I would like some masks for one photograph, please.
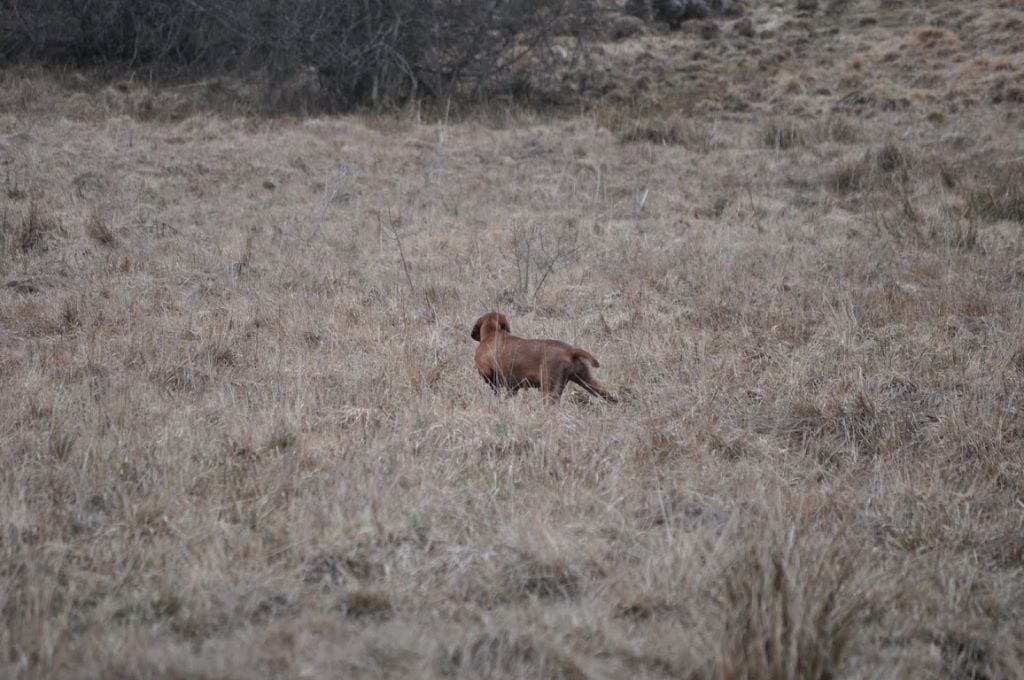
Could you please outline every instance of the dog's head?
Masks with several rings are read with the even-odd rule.
[[[486,337],[498,331],[511,332],[507,318],[503,314],[496,312],[491,312],[480,317],[475,323],[471,332],[471,336],[475,341],[480,341],[482,337]]]

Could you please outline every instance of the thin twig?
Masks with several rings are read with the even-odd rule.
[[[405,257],[400,236],[398,229],[401,225],[401,217],[396,218],[392,216],[390,210],[388,212],[388,224],[386,228],[383,226],[383,222],[381,214],[377,212],[378,227],[390,232],[390,236],[396,243],[400,258],[406,277],[411,292],[415,293],[416,288],[413,282],[409,265]]]

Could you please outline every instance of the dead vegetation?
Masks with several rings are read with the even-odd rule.
[[[1024,387],[1021,110],[992,92],[1011,92],[1022,71],[1016,5],[852,1],[751,7],[751,31],[652,28],[603,44],[586,82],[565,81],[595,97],[578,115],[553,117],[501,100],[458,122],[415,109],[375,116],[268,118],[198,102],[220,86],[99,86],[80,74],[7,69],[0,92],[0,675],[7,677],[727,678],[1016,677],[1024,675],[1024,514]],[[488,310],[514,311],[519,329],[592,348],[621,404],[605,405],[578,390],[552,409],[536,393],[496,398],[475,374],[470,323]]]
[[[977,184],[966,198],[967,210],[973,217],[989,222],[1010,221],[1024,225],[1024,162],[1017,161],[986,167],[982,176],[976,180]]]

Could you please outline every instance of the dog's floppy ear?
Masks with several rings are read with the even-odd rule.
[[[474,325],[471,332],[471,338],[476,341],[480,342],[480,336],[482,316],[480,320],[479,318]]]
[[[506,316],[502,314],[498,314],[498,323],[499,329],[504,331],[510,333],[510,327]]]

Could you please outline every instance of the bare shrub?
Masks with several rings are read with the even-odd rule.
[[[742,5],[734,0],[650,0],[650,10],[655,18],[668,24],[670,28],[678,29],[683,22],[698,19],[704,19],[714,16],[742,16],[744,12]],[[634,8],[633,12],[637,13]]]
[[[420,98],[478,98],[497,92],[521,95],[534,93],[540,85],[530,74],[544,74],[551,63],[562,58],[569,42],[558,40],[561,35],[579,39],[593,30],[598,8],[588,1],[499,0],[488,3],[462,0],[422,3],[411,0],[373,0],[342,3],[314,0],[283,4],[271,1],[218,0],[211,3],[179,3],[166,0],[144,3],[127,0],[102,0],[85,4],[43,0],[28,6],[0,7],[0,64],[20,62],[101,67],[117,71],[132,70],[159,77],[192,77],[234,73],[258,77],[265,83],[267,108],[341,110],[364,104],[382,106]]]
[[[511,241],[512,259],[516,268],[515,296],[518,300],[535,302],[549,277],[554,271],[556,266],[576,254],[579,249],[577,225],[572,221],[565,224],[559,233],[554,233],[543,225],[514,226]]]

